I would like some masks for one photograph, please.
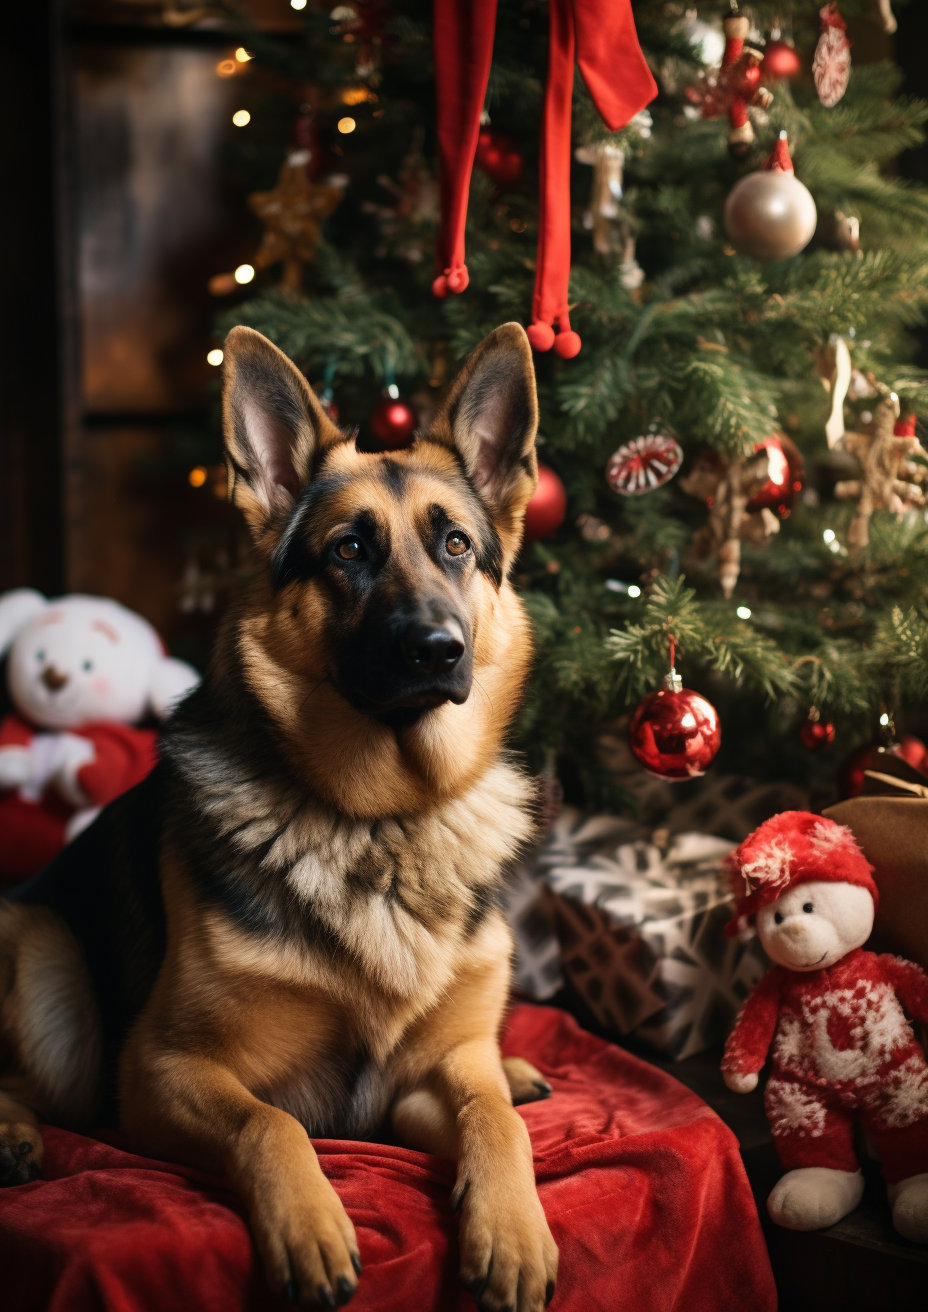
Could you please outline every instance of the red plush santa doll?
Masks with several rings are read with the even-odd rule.
[[[75,595],[51,601],[31,589],[18,589],[0,597],[0,654],[7,650],[7,686],[14,710],[0,721],[0,881],[19,881],[37,872],[110,801],[146,777],[156,759],[156,730],[135,725],[148,716],[162,716],[199,681],[195,669],[167,656],[157,632],[140,616],[109,599]]]
[[[775,1222],[798,1231],[833,1225],[859,1203],[864,1186],[853,1142],[855,1120],[861,1121],[881,1158],[896,1230],[912,1241],[928,1243],[928,1067],[905,1014],[928,1023],[928,976],[918,965],[900,958],[861,950],[871,931],[878,894],[872,870],[848,828],[808,812],[785,812],[763,823],[728,859],[737,904],[731,934],[754,926],[774,967],[761,980],[743,1008],[726,1045],[722,1068],[727,1086],[738,1093],[753,1090],[769,1050],[773,1064],[765,1092],[765,1110],[785,1174],[768,1197],[768,1211]]]

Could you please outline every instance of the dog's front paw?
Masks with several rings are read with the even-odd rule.
[[[291,1302],[310,1309],[334,1309],[347,1303],[356,1292],[361,1263],[355,1231],[340,1200],[328,1180],[318,1170],[308,1187],[275,1190],[264,1200],[257,1198],[252,1215],[253,1228],[270,1286]]]
[[[538,1070],[524,1059],[517,1057],[503,1058],[502,1064],[514,1106],[517,1106],[551,1097],[552,1086]]]
[[[15,1186],[33,1181],[41,1175],[43,1148],[41,1137],[35,1125],[23,1122],[9,1123],[0,1123],[0,1187]]]
[[[557,1272],[558,1253],[532,1179],[528,1181],[499,1181],[478,1186],[461,1181],[455,1194],[461,1201],[461,1278],[482,1312],[543,1312],[553,1296]]]

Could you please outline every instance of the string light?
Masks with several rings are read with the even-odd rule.
[[[824,530],[823,535],[823,539],[826,544],[832,543],[836,537],[835,531],[829,528]]]
[[[890,717],[888,713],[884,712],[879,716],[879,722],[881,726],[888,726],[890,723]]]
[[[342,92],[341,99],[343,103],[350,106],[367,102],[376,103],[378,99],[377,95],[366,87],[349,87]]]
[[[249,264],[242,264],[235,269],[234,274],[235,281],[241,285],[244,285],[251,282],[255,275],[255,269]]]
[[[216,66],[216,71],[219,76],[224,77],[232,76],[238,71],[238,67],[235,61],[231,59],[225,59]]]
[[[747,620],[751,618],[752,612],[749,607],[743,605],[737,607],[736,611],[737,617],[743,620]]]
[[[640,597],[641,593],[641,588],[637,585],[632,584],[628,588],[627,592],[629,597],[634,599]]]
[[[221,349],[215,348],[208,352],[207,357],[207,362],[212,366],[217,367],[221,365],[223,361],[223,352]]]
[[[195,488],[201,487],[206,483],[208,474],[206,467],[198,466],[189,471],[188,477],[188,481],[191,486]]]
[[[240,46],[235,50],[235,59],[240,63],[248,63],[254,56],[244,48]]]
[[[390,398],[395,400],[399,398],[399,389],[396,383],[390,383],[387,387],[387,393]]]
[[[301,10],[305,8],[308,0],[290,0],[290,7],[296,10]]]
[[[356,120],[347,116],[340,119],[337,124],[338,131],[343,134],[348,134],[354,131],[356,127]]]
[[[232,123],[238,127],[245,127],[251,120],[251,116],[248,110],[241,109],[235,112],[232,117]]]

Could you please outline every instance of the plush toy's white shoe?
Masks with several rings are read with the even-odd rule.
[[[767,1200],[768,1213],[776,1223],[787,1228],[804,1231],[825,1228],[834,1224],[854,1209],[861,1200],[864,1185],[861,1171],[850,1172],[818,1167],[790,1170],[775,1186]]]
[[[888,1187],[888,1197],[892,1210],[893,1227],[904,1237],[916,1243],[928,1244],[928,1173],[922,1173],[903,1180]]]

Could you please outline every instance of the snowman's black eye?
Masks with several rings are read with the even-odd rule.
[[[806,913],[812,913],[814,909],[812,902],[808,902],[803,905],[802,910]]]
[[[85,660],[82,665],[82,669],[86,672],[91,671],[93,667],[93,663],[89,660]]]
[[[774,920],[776,924],[781,924],[784,918],[781,912],[776,912],[774,916]]]
[[[37,651],[36,655],[36,659],[39,663],[44,662],[45,658],[45,653],[44,649]]]

